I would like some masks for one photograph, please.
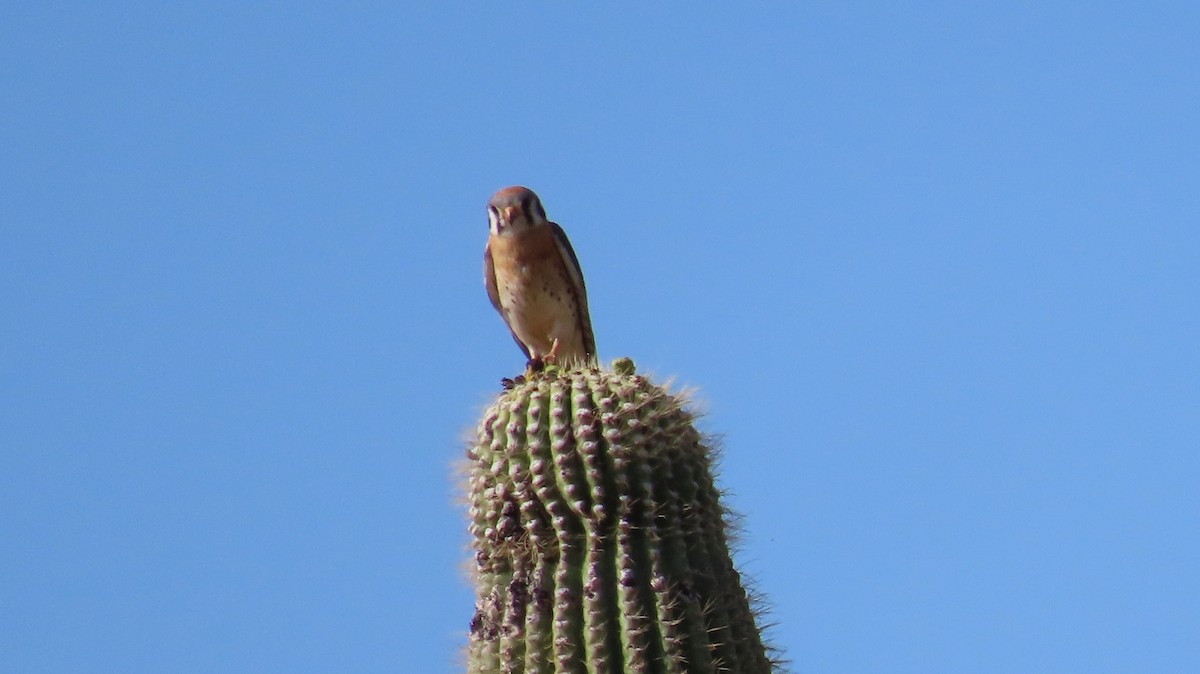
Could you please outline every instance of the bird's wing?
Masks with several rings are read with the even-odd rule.
[[[502,310],[492,254],[490,242],[485,246],[484,257],[484,281],[488,297],[495,309],[503,314]]]
[[[519,339],[509,323],[508,317],[505,313],[501,304],[499,291],[492,254],[489,242],[484,251],[484,282],[489,299],[496,310],[501,316],[510,330],[511,335],[528,360],[531,356],[528,347]]]
[[[583,340],[584,350],[587,356],[596,357],[595,339],[588,307],[586,288],[580,264],[563,228],[556,223],[550,222],[556,246],[572,281],[571,288],[578,288],[578,294],[574,298],[578,311],[579,326]]]

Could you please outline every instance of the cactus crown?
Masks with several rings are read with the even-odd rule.
[[[471,624],[468,665],[471,673],[738,673],[759,674],[773,671],[746,594],[730,558],[726,515],[713,482],[713,456],[681,400],[634,372],[633,362],[623,358],[610,373],[595,369],[549,370],[516,385],[487,409],[469,453],[469,525],[475,554],[476,612]]]

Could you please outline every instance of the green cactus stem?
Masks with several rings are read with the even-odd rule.
[[[550,369],[509,389],[485,412],[475,444],[469,449],[469,527],[475,554],[476,612],[471,624],[467,670],[472,674],[764,674],[773,670],[750,604],[729,552],[727,520],[713,478],[713,456],[680,399],[635,373],[631,360],[622,359],[611,372],[594,369]]]

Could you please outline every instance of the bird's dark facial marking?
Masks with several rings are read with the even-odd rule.
[[[522,210],[529,216],[537,216],[539,220],[546,220],[546,214],[539,200],[533,195],[527,195],[522,202]]]

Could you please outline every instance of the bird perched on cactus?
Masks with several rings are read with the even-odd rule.
[[[549,220],[538,196],[527,187],[513,186],[497,191],[488,204],[490,234],[484,251],[484,279],[489,299],[509,328],[514,339],[525,354],[530,370],[538,370],[545,361],[562,365],[589,364],[596,360],[596,348],[588,307],[586,289],[579,261],[562,227]]]

